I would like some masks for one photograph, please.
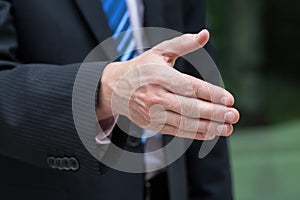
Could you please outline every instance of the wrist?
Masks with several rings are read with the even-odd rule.
[[[120,76],[120,68],[118,67],[120,62],[112,62],[107,65],[103,70],[101,78],[99,82],[99,86],[98,97],[96,113],[98,121],[103,120],[109,118],[113,116],[112,107],[112,98],[113,90],[117,83]],[[119,113],[115,113],[113,114],[117,114]]]

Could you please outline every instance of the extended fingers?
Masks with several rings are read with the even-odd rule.
[[[215,138],[219,134],[212,134],[214,133],[208,134],[198,132],[194,132],[186,131],[182,130],[177,127],[170,125],[165,125],[161,131],[161,133],[162,133],[179,137],[184,138],[200,140],[211,140]],[[232,125],[229,125],[231,129],[231,133],[232,131]]]
[[[234,98],[231,93],[230,93],[226,90],[218,86],[209,83],[197,78],[193,77],[189,75],[183,74],[183,75],[191,86],[192,87],[197,98],[212,102],[214,103],[223,105],[228,106],[232,106],[234,103]]]
[[[168,110],[178,113],[178,114],[192,118],[200,118],[218,122],[224,122],[234,124],[239,120],[239,115],[238,111],[234,108],[212,103],[210,102],[178,95],[175,95],[171,93],[164,93],[164,99],[161,103],[164,108]]]
[[[220,123],[203,119],[191,118],[184,116],[178,114],[167,110],[166,117],[167,115],[166,124],[174,126],[183,131],[194,132],[205,134],[212,134],[217,135],[228,136],[232,131],[232,125],[224,123]]]

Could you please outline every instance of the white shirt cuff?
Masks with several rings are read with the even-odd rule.
[[[95,139],[98,144],[110,144],[111,142],[110,137],[112,133],[112,131],[117,122],[118,118],[118,114],[116,117],[113,116],[104,120],[99,121],[99,123],[100,127],[96,128],[99,130],[97,130],[98,134],[96,135]]]

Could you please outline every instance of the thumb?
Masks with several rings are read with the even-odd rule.
[[[209,32],[205,29],[200,32],[196,34],[184,34],[181,36],[168,40],[165,41],[153,47],[153,50],[157,51],[163,56],[168,57],[171,59],[175,59],[179,57],[194,51],[203,47],[208,42],[209,38]]]

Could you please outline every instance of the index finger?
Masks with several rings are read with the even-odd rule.
[[[213,103],[219,104],[227,106],[232,106],[234,103],[234,98],[231,93],[224,89],[218,86],[209,83],[200,79],[191,76],[186,74],[184,74],[184,76],[187,80],[191,87],[192,87],[197,98],[204,100],[209,101]]]

